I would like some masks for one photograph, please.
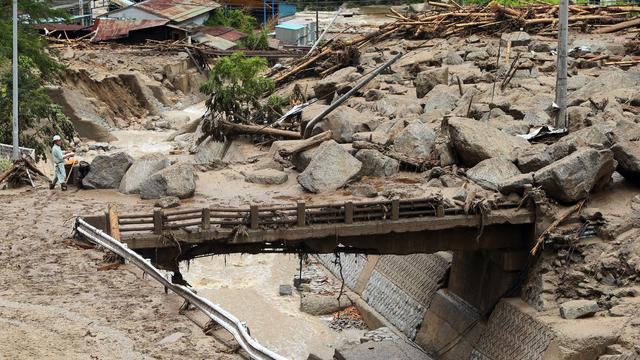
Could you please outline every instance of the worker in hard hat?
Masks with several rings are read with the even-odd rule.
[[[66,191],[67,189],[66,181],[65,160],[73,155],[73,153],[67,151],[63,152],[61,145],[62,143],[60,135],[55,135],[53,138],[52,156],[54,169],[53,179],[50,185],[50,189],[54,189],[57,182],[59,182],[61,186],[61,190]]]

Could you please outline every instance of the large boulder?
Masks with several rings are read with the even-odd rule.
[[[141,184],[148,179],[153,174],[165,168],[170,165],[170,163],[167,157],[157,153],[146,155],[134,161],[125,174],[120,183],[119,190],[122,193],[126,194],[139,193]]]
[[[530,146],[527,140],[520,137],[509,135],[489,125],[472,119],[464,118],[451,118],[448,122],[448,126],[451,142],[457,154],[467,166],[474,166],[481,161],[490,158],[504,158],[513,161],[519,149],[524,149]]]
[[[448,84],[448,80],[449,74],[448,67],[444,67],[425,71],[419,73],[414,81],[414,84],[416,88],[416,94],[418,98],[422,98],[433,89],[436,85],[441,84]]]
[[[424,103],[424,107],[423,111],[426,113],[430,113],[436,110],[442,110],[447,112],[451,111],[456,108],[457,103],[459,99],[458,90],[456,89],[452,91],[447,85],[437,85],[430,93],[426,95]]]
[[[352,108],[344,106],[341,106],[336,109],[323,118],[319,123],[315,125],[312,131],[312,136],[328,130],[332,130],[332,138],[336,141],[342,143],[351,142],[354,133],[361,132],[369,130],[365,123],[367,120],[366,115]]]
[[[582,147],[593,145],[600,146],[606,148],[610,147],[613,143],[613,135],[610,129],[604,125],[595,125],[574,132],[551,145],[537,144],[530,147],[521,149],[518,153],[517,160],[518,166],[522,172],[531,172],[536,171],[572,153]]]
[[[607,184],[617,165],[611,150],[598,150],[591,148],[583,148],[541,169],[534,173],[534,177],[536,185],[541,186],[549,196],[565,202],[574,202],[585,198],[593,190]]]
[[[428,158],[432,152],[437,137],[434,131],[421,122],[416,120],[408,124],[394,139],[394,150],[408,156],[420,158]]]
[[[321,144],[317,149],[311,161],[303,172],[297,178],[298,182],[305,190],[316,193],[335,190],[343,186],[361,170],[362,163],[351,155],[350,153],[332,139]]]
[[[206,139],[196,147],[196,152],[194,158],[196,164],[206,166],[215,165],[219,163],[227,163],[240,162],[245,160],[244,156],[234,144],[228,140],[226,141],[220,141],[214,140],[210,137]]]
[[[479,185],[485,188],[496,191],[504,181],[510,178],[521,174],[517,167],[509,160],[502,158],[491,158],[482,161],[466,172],[467,177]]]
[[[355,78],[359,77],[356,67],[347,67],[334,72],[320,81],[319,80],[313,88],[316,98],[326,100],[330,102],[336,91],[345,84],[348,83]]]
[[[99,155],[95,157],[91,164],[90,171],[84,178],[82,182],[83,187],[94,189],[114,189],[119,188],[122,179],[133,162],[132,157],[123,152],[119,152],[112,155]]]
[[[614,157],[617,162],[617,171],[622,175],[629,180],[640,184],[640,142],[623,141],[618,143],[612,147]]]
[[[398,173],[399,169],[399,162],[396,160],[384,155],[377,150],[369,149],[362,149],[354,156],[362,163],[362,167],[359,176],[387,177]]]
[[[196,186],[196,175],[193,170],[193,166],[185,163],[177,163],[155,173],[144,182],[140,187],[140,196],[144,199],[157,199],[168,196],[175,196],[181,199],[187,198],[193,196]]]
[[[268,185],[276,185],[285,183],[288,179],[288,176],[285,172],[273,169],[261,169],[259,170],[252,171],[245,174],[245,181],[251,183],[263,184]]]
[[[599,307],[596,301],[592,300],[571,300],[567,301],[560,305],[560,314],[563,318],[568,319],[575,319],[592,316],[599,311]]]

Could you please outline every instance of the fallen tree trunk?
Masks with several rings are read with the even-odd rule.
[[[294,141],[295,143],[289,148],[284,148],[279,150],[279,155],[283,157],[287,157],[303,151],[307,150],[316,146],[327,140],[331,139],[333,131],[329,130],[303,140]]]
[[[290,139],[300,139],[301,137],[299,132],[276,129],[264,126],[252,125],[241,124],[237,124],[226,121],[221,121],[220,125],[226,134],[239,134],[250,135],[261,134]]]
[[[636,18],[638,19],[634,19],[622,22],[617,24],[604,27],[598,29],[594,31],[592,32],[596,34],[601,34],[614,32],[625,29],[631,27],[640,25],[640,18]]]

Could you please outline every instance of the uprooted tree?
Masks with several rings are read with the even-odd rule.
[[[267,63],[264,58],[256,57],[247,57],[241,52],[236,52],[229,56],[222,58],[215,63],[210,72],[209,80],[201,86],[201,92],[209,96],[206,104],[209,114],[203,122],[203,130],[206,135],[210,135],[220,139],[224,136],[223,127],[224,123],[241,124],[251,124],[259,122],[265,113],[264,106],[260,101],[262,95],[274,89],[274,81],[259,74],[267,68]]]
[[[65,17],[64,13],[54,10],[50,10],[50,1],[20,0],[18,4],[21,16],[18,35],[19,63],[19,115],[20,145],[35,149],[37,159],[42,158],[49,148],[51,136],[58,133],[68,140],[74,136],[73,126],[61,111],[59,106],[55,105],[47,95],[44,87],[46,83],[54,80],[62,68],[45,50],[46,42],[30,27],[32,23],[44,22],[48,19]],[[12,69],[11,65],[12,49],[12,14],[10,1],[2,1],[0,7],[0,143],[11,143],[12,138]]]

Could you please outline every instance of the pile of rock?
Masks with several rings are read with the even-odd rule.
[[[172,197],[182,199],[194,196],[197,176],[194,171],[193,165],[179,162],[171,164],[167,156],[159,154],[152,154],[146,155],[136,160],[124,152],[119,152],[111,155],[99,155],[92,161],[89,173],[84,178],[82,183],[83,187],[91,189],[116,189],[125,194],[140,194],[141,199],[160,199],[168,197],[158,204],[162,207],[171,207],[176,205]]]

